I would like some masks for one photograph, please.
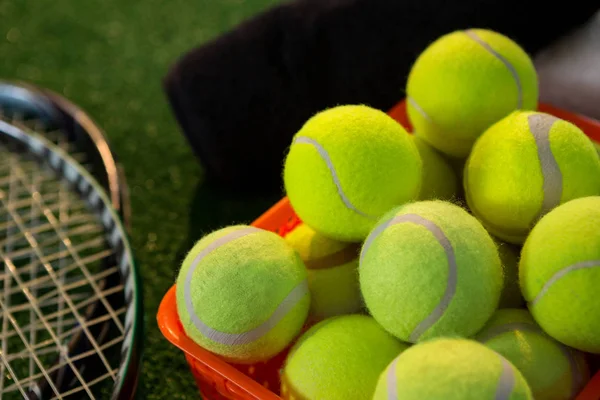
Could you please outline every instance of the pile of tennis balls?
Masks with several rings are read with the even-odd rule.
[[[384,112],[365,105],[342,105],[321,111],[309,119],[293,138],[282,169],[286,194],[301,223],[284,236],[255,227],[238,224],[214,231],[200,240],[186,256],[177,281],[177,307],[185,333],[199,345],[235,364],[257,363],[289,350],[281,370],[281,397],[289,399],[478,399],[573,399],[593,373],[588,361],[600,350],[600,160],[592,141],[571,122],[538,111],[538,79],[531,58],[511,39],[494,31],[475,29],[448,33],[431,43],[415,61],[406,87],[408,116],[414,130],[410,133]]]

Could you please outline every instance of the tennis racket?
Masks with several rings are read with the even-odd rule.
[[[29,130],[22,124],[13,124],[0,119],[0,261],[0,316],[0,397],[37,399],[98,398],[130,399],[135,391],[139,371],[142,304],[139,282],[126,232],[111,200],[100,183],[69,154],[45,138]]]

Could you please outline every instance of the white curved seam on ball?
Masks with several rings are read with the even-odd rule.
[[[203,259],[214,250],[225,244],[245,236],[262,231],[260,228],[248,227],[233,232],[223,236],[215,240],[202,250],[198,254],[194,259],[186,275],[186,279],[184,289],[184,294],[187,311],[195,327],[206,337],[215,342],[227,345],[237,345],[250,343],[264,335],[278,323],[296,304],[308,291],[308,284],[306,279],[299,283],[286,297],[278,306],[271,316],[263,323],[249,331],[237,334],[226,333],[214,329],[205,324],[196,314],[191,296],[191,283],[193,274],[201,261]]]
[[[416,111],[420,114],[429,122],[433,124],[434,123],[432,119],[416,101],[413,97],[407,96],[407,101],[414,107]]]
[[[535,324],[530,322],[512,322],[490,328],[486,333],[477,335],[476,339],[481,343],[485,343],[494,338],[505,333],[516,331],[521,331],[534,333],[547,338],[557,345],[569,363],[571,370],[571,375],[572,379],[571,384],[571,395],[575,396],[579,388],[581,382],[582,376],[579,366],[573,356],[572,352],[569,348],[551,337]]]
[[[545,114],[533,114],[528,116],[528,123],[529,129],[535,140],[543,178],[543,202],[539,213],[535,221],[542,217],[555,207],[561,203],[563,181],[562,174],[551,149],[549,136],[551,128],[558,119],[556,117]]]
[[[388,368],[387,372],[386,377],[387,394],[388,400],[397,400],[398,398],[396,373],[396,368],[398,361],[399,357],[396,357]]]
[[[531,306],[535,306],[542,298],[550,288],[553,284],[566,275],[574,271],[585,269],[596,268],[600,268],[600,259],[598,260],[592,260],[580,262],[569,266],[562,269],[557,272],[545,283],[543,287],[538,294],[530,304]]]
[[[495,395],[495,400],[509,400],[514,389],[516,381],[515,372],[510,362],[508,362],[505,358],[498,354],[498,356],[501,360],[502,366],[502,373],[499,380]]]
[[[303,136],[299,136],[294,139],[293,144],[308,144],[313,146],[317,151],[325,163],[328,169],[336,187],[339,196],[346,207],[351,210],[364,217],[371,219],[376,219],[376,216],[368,214],[360,210],[352,204],[350,200],[343,191],[342,186],[334,166],[328,153],[316,140]]]
[[[396,216],[376,227],[370,235],[366,238],[361,254],[361,262],[374,239],[387,228],[393,225],[403,223],[413,223],[424,227],[433,235],[444,250],[448,263],[448,279],[445,291],[440,301],[433,311],[422,321],[421,321],[409,336],[409,341],[416,342],[423,333],[424,333],[440,319],[448,307],[456,292],[457,280],[457,270],[456,259],[453,247],[441,228],[436,225],[435,223],[416,214],[407,214]]]
[[[480,38],[474,30],[466,30],[465,34],[478,43],[493,56],[503,63],[510,72],[517,87],[517,92],[518,96],[517,101],[517,109],[521,109],[523,105],[523,93],[522,84],[518,73],[513,65],[506,58],[496,51],[486,42],[481,38]]]

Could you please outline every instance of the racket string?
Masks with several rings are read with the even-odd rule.
[[[65,257],[69,256],[69,250],[61,250],[42,257],[40,259],[32,260],[29,264],[19,267],[19,270],[23,270],[33,265],[37,265],[41,268],[45,263],[53,266],[58,262],[57,268],[61,267],[62,262],[66,272],[68,272],[70,268],[79,268],[79,263],[75,261],[72,261],[73,266],[64,264]],[[7,258],[10,258],[14,261],[23,261],[35,255],[35,251],[29,248],[25,248],[14,252],[5,254]],[[75,250],[86,251],[96,250],[98,246],[103,243],[103,238],[96,238],[96,239],[81,244],[74,247]],[[85,259],[95,260],[100,256],[105,256],[104,257],[112,255],[114,253],[107,253],[106,250],[99,250],[101,251],[85,257]],[[37,244],[41,246],[42,242]]]
[[[7,278],[3,279],[4,285],[4,292],[3,301],[0,301],[0,306],[3,310],[2,317],[2,333],[3,337],[8,335],[9,329],[10,314],[5,309],[6,307],[10,307],[11,297],[9,293],[12,282],[8,273],[8,265],[4,262],[4,271]],[[8,362],[6,355],[8,355],[8,341],[3,340],[1,350],[3,357],[1,357],[3,362],[0,368],[0,393],[4,393],[4,381],[5,369],[11,370],[11,376],[15,376],[9,363]],[[3,185],[8,185],[9,201],[14,201],[14,197],[17,195],[16,190],[13,190],[15,185],[15,176],[10,172],[9,174],[4,174]],[[11,237],[11,232],[14,231],[15,226],[7,226],[6,230],[7,236]],[[8,241],[5,245],[7,251],[12,250],[12,243]],[[18,383],[18,388],[21,393],[24,393],[24,388]]]
[[[45,376],[43,372],[39,372],[31,375],[10,386],[6,387],[6,392],[17,390],[17,385],[25,385],[29,383],[34,383]],[[123,336],[118,336],[103,344],[99,347],[105,352],[113,347],[120,345],[124,338]],[[70,362],[76,362],[87,358],[96,354],[94,350],[90,350],[88,351],[69,357]],[[66,360],[60,362],[45,370],[49,374],[50,374],[63,368],[69,364]],[[16,354],[6,358],[8,362],[28,354],[25,350],[20,354]],[[43,350],[32,348],[38,356],[51,353],[49,349]],[[119,369],[115,367],[112,371],[107,372],[104,376],[105,378],[109,377]],[[89,387],[93,386],[92,381],[86,382]],[[61,393],[60,396],[66,396],[66,393]]]
[[[68,238],[62,230],[59,221],[51,210],[47,208],[42,194],[38,190],[30,192],[30,196],[35,202],[35,207],[39,208],[43,213],[48,223],[54,228],[54,232],[65,247],[70,257],[78,264],[94,291],[98,294],[100,291],[96,283],[91,279],[91,275],[87,267],[82,263],[78,252],[74,249],[70,238]],[[26,238],[29,245],[45,268],[52,270],[50,265],[46,261],[44,255],[40,253],[40,247],[31,232],[27,230],[19,214],[7,203],[3,199],[2,202],[13,220],[18,224],[21,231]],[[17,176],[23,183],[27,188],[27,174],[18,163],[13,163],[12,169]],[[123,324],[116,315],[113,315],[115,323],[123,333]],[[109,313],[113,314],[112,308],[108,302],[99,297]],[[2,191],[0,191],[0,201],[2,196]]]
[[[1,336],[3,360],[0,373],[0,394],[18,391],[23,395],[42,378],[47,381],[56,399],[84,391],[92,399],[91,386],[107,379],[116,380],[118,365],[111,366],[104,354],[105,350],[123,343],[124,337],[123,318],[127,308],[114,309],[106,298],[123,292],[123,285],[104,289],[101,284],[109,275],[118,274],[118,266],[93,272],[88,269],[89,265],[99,264],[114,257],[113,251],[105,249],[104,231],[87,211],[84,204],[43,174],[34,175],[29,169],[39,168],[38,164],[19,163],[19,160],[10,160],[10,176],[0,178],[0,204],[7,218],[0,218],[0,257],[5,267],[0,272],[0,279],[5,284],[0,306],[3,315]],[[107,371],[87,383],[75,363],[90,356],[98,357]],[[67,392],[59,393],[50,376],[65,367],[70,367],[78,384]],[[110,320],[120,334],[102,344],[97,343],[88,329]],[[89,351],[70,356],[67,352],[67,339],[77,334],[84,334],[92,347]],[[28,375],[20,380],[10,364],[29,356]],[[97,318],[85,320],[85,309],[99,301],[107,312]],[[22,350],[10,354],[7,343],[16,338],[20,339]],[[44,366],[44,358],[60,355],[60,360],[49,368]],[[28,313],[30,323],[20,324],[14,314]],[[19,303],[11,304],[12,298],[25,296]],[[4,381],[5,370],[12,379],[7,385]],[[88,289],[87,295],[79,294],[79,289]],[[0,172],[5,172],[5,163],[1,163]]]
[[[118,372],[118,368],[113,369],[115,370],[109,372],[89,381],[88,384],[89,387],[92,387],[104,381],[109,378],[114,374]],[[76,387],[74,388],[69,390],[61,394],[64,397],[79,393],[80,392],[85,389],[82,387]],[[50,400],[60,399],[62,397],[52,397]]]
[[[85,353],[81,353],[72,357],[68,356],[66,350],[66,345],[61,344],[60,338],[56,336],[46,318],[35,304],[35,300],[28,295],[28,299],[30,302],[46,332],[48,332],[52,338],[50,342],[55,346],[55,351],[51,354],[60,354],[62,359],[60,363],[50,368],[45,368],[39,358],[40,352],[28,342],[23,331],[16,321],[13,315],[3,302],[0,300],[0,307],[3,311],[4,318],[10,320],[17,335],[18,335],[26,349],[24,353],[30,356],[40,370],[39,374],[30,373],[29,376],[35,376],[37,379],[30,380],[29,377],[21,380],[15,379],[14,387],[7,387],[1,393],[8,392],[16,388],[21,392],[24,392],[25,388],[24,384],[28,382],[34,382],[43,376],[48,382],[55,393],[57,398],[61,399],[64,394],[60,394],[52,382],[50,375],[53,371],[58,370],[66,365],[70,366],[80,383],[80,390],[86,390],[91,399],[95,398],[90,390],[91,384],[85,381],[74,364],[78,360],[94,355],[102,357],[103,351],[116,344],[122,342],[123,337],[118,337],[109,342],[103,344]],[[105,315],[94,320],[90,320],[86,321],[86,327],[90,327],[97,323],[105,322],[111,316]],[[109,366],[104,377],[109,377],[114,378],[117,372],[117,368],[112,368]],[[69,337],[77,331],[85,330],[85,327],[75,327],[72,332],[68,332],[64,337]],[[12,376],[17,376],[11,371],[8,357],[3,357],[3,361],[9,370]],[[118,314],[124,314],[127,309],[123,308],[118,310]],[[15,277],[15,281],[19,284],[21,284],[19,277]],[[75,318],[77,323],[81,322],[80,318]],[[28,290],[26,288],[23,292],[27,295]]]
[[[13,278],[17,284],[21,287],[37,317],[50,335],[59,352],[58,353],[63,357],[65,362],[71,367],[74,373],[88,392],[91,398],[94,398],[85,381],[74,364],[72,359],[66,355],[63,345],[37,304],[29,289],[23,288],[23,284],[21,280],[17,275],[13,273]],[[34,348],[27,341],[22,330],[16,322],[11,313],[3,303],[0,303],[0,307],[4,309],[4,315],[9,317],[15,330],[27,349],[27,351],[35,361],[45,378],[51,383],[49,373],[40,362]],[[74,308],[71,300],[65,292],[61,290],[61,294],[66,301],[76,319],[78,324],[82,324],[81,328],[87,335],[95,350],[107,367],[107,371],[111,371],[111,367],[104,357],[98,345],[93,337],[89,332],[88,327],[83,319]],[[4,260],[9,269],[13,272],[15,268],[11,261],[5,258],[0,250],[0,255]],[[57,287],[60,287],[57,281]]]
[[[53,313],[49,313],[45,314],[50,324],[60,330],[67,326],[75,325],[77,322],[76,318],[63,320],[59,320],[55,323],[50,322],[53,318],[61,318],[70,314],[70,310],[60,309]],[[73,297],[76,301],[81,300],[77,305],[78,309],[94,304],[98,299],[94,297],[87,297],[84,293]],[[46,328],[40,322],[36,322],[22,326],[23,330],[34,329],[40,331]],[[118,293],[123,290],[123,285],[112,287],[103,291],[103,295],[109,296]],[[8,309],[12,313],[16,313],[29,310],[28,304],[22,304]],[[98,322],[103,322],[111,318],[107,314],[99,318],[88,320],[87,326],[90,327],[94,325]],[[59,296],[50,299],[52,301],[45,302],[40,305],[41,308],[46,307],[56,306],[60,300]],[[9,332],[6,336],[4,334],[0,335],[0,339],[7,340],[15,336],[16,332]],[[126,311],[122,307],[114,311],[120,316]],[[60,338],[60,334],[56,335]],[[64,335],[67,337],[70,335]]]
[[[73,224],[80,223],[92,223],[94,222],[89,215],[83,215],[83,214],[77,217],[72,221],[69,222]],[[14,222],[10,220],[6,221],[0,222],[0,229],[5,229],[15,228]],[[34,212],[30,217],[24,217],[24,221],[29,223],[33,218],[38,218],[42,215],[40,212]],[[55,213],[58,209],[58,205],[49,205],[47,209]],[[35,228],[42,229],[49,229],[49,224],[45,224],[41,226]],[[76,209],[72,211],[77,211]]]
[[[91,170],[89,165],[85,165],[88,160],[87,155],[78,148],[76,144],[69,141],[62,130],[53,129],[49,129],[45,122],[37,118],[26,118],[25,115],[17,111],[8,113],[0,107],[0,119],[9,123],[14,126],[21,128],[27,131],[39,132],[43,132],[44,137],[65,151],[74,159],[89,170]]]
[[[54,279],[56,287],[60,289],[60,284],[54,276],[54,271],[43,259],[43,254],[35,238],[28,230],[20,214],[23,213],[27,214],[27,210],[12,207],[11,201],[20,194],[17,190],[13,190],[15,182],[19,183],[31,193],[31,203],[30,210],[34,210],[37,206],[35,193],[40,193],[35,182],[38,169],[34,168],[26,168],[19,161],[16,155],[11,155],[10,183],[7,197],[5,191],[0,191],[0,199],[4,207],[6,215],[13,220],[16,226],[22,233],[32,250],[30,254],[31,275],[35,278],[37,274],[34,256],[38,258],[40,263]],[[61,342],[36,303],[37,290],[34,286],[31,290],[24,287],[23,282],[12,259],[7,257],[7,252],[0,250],[0,256],[3,260],[5,265],[5,275],[11,274],[7,280],[13,280],[20,288],[30,305],[29,313],[30,322],[37,318],[41,322],[59,350],[58,354],[65,355],[64,346]],[[29,341],[10,310],[10,297],[6,297],[6,304],[0,303],[5,319],[9,319],[15,331],[30,355],[29,364],[29,375],[33,375],[34,365],[39,369],[53,391],[60,397],[59,393],[43,363],[35,352],[30,342],[36,335],[37,330],[31,330]],[[85,386],[85,381],[69,358],[64,358],[70,365],[80,382]],[[31,182],[27,181],[27,172],[33,176]],[[22,389],[23,385],[15,378],[15,383]],[[80,322],[81,318],[76,311],[73,314]],[[9,241],[8,251],[12,250],[13,244]],[[49,215],[42,207],[43,212],[38,215]],[[9,227],[9,232],[15,229],[14,225]],[[93,398],[91,392],[87,389],[89,395]],[[38,218],[31,218],[32,223]],[[62,291],[61,295],[67,295]],[[11,238],[10,232],[7,236]],[[67,298],[67,303],[71,304]]]
[[[49,293],[57,293],[58,291],[52,281],[50,276],[44,274],[44,276],[27,282],[24,287],[36,287],[36,289],[49,289],[54,288],[54,292]],[[65,286],[67,290],[77,287],[83,286],[87,284],[86,278],[81,278],[79,275],[74,277],[68,277],[64,279]],[[82,260],[89,263],[98,262],[113,254],[111,250],[104,250],[102,251],[84,258]],[[115,266],[98,272],[94,275],[94,280],[99,281],[119,271],[118,268]],[[64,269],[60,271],[67,274],[78,269],[78,266],[75,262],[64,267]],[[16,288],[9,289],[12,295],[21,291],[21,288],[14,287]],[[43,299],[51,295],[47,293],[41,298]],[[0,274],[0,279],[4,279],[4,274]]]

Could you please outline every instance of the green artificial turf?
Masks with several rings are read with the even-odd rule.
[[[117,156],[124,166],[130,189],[132,210],[132,241],[143,281],[145,309],[145,353],[142,379],[138,393],[140,399],[198,399],[199,395],[182,353],[166,341],[157,328],[156,313],[161,298],[174,281],[182,258],[195,240],[208,231],[231,223],[250,222],[277,199],[271,198],[236,198],[204,186],[201,167],[178,128],[161,87],[161,80],[168,69],[182,53],[233,27],[242,20],[277,2],[271,0],[1,0],[0,9],[0,79],[23,80],[61,93],[87,111],[105,131]]]

